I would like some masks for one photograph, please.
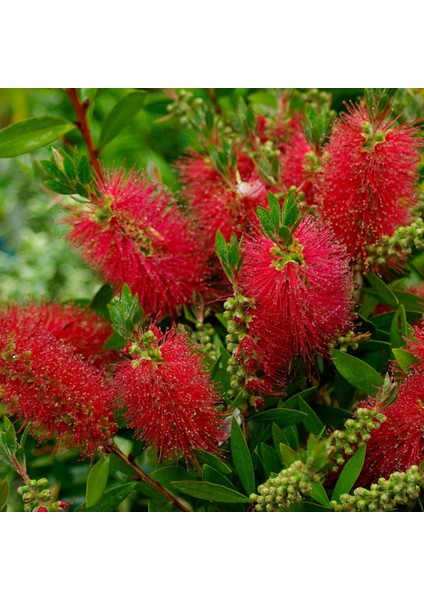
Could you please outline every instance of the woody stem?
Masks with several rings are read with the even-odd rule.
[[[94,170],[100,181],[104,181],[104,176],[98,157],[98,151],[95,146],[93,140],[87,119],[87,111],[89,104],[88,100],[81,102],[77,89],[73,88],[68,88],[64,90],[71,101],[75,111],[77,118],[75,123],[82,135],[90,156],[90,162]]]
[[[148,484],[175,506],[184,512],[191,512],[189,508],[175,496],[161,485],[161,484],[153,479],[140,468],[131,457],[128,456],[120,450],[116,444],[113,444],[107,448],[122,460],[136,472],[139,479]]]

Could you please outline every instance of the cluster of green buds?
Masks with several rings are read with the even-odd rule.
[[[375,146],[381,143],[384,143],[386,138],[384,131],[380,130],[375,131],[371,123],[363,121],[361,125],[361,134],[365,140],[363,144],[363,149],[368,152],[372,152]]]
[[[378,244],[367,246],[368,257],[366,261],[368,266],[379,265],[384,265],[388,263],[390,259],[398,257],[400,252],[405,256],[411,255],[413,246],[418,250],[424,250],[424,220],[420,217],[416,217],[409,225],[398,227],[395,231],[392,236],[385,235],[381,237]]]
[[[133,356],[132,367],[137,368],[143,360],[147,360],[156,362],[160,362],[162,359],[162,354],[160,349],[157,344],[157,338],[154,332],[149,329],[140,336],[139,342],[134,342],[129,345],[128,350],[129,354]]]
[[[419,498],[422,488],[424,488],[424,470],[418,466],[414,465],[405,472],[395,472],[390,475],[388,479],[380,478],[377,483],[372,484],[369,490],[360,487],[355,489],[353,495],[343,494],[340,498],[340,503],[333,501],[330,503],[333,510],[338,511],[363,512],[390,511],[395,509],[397,505],[408,505],[412,504]]]
[[[192,334],[192,338],[196,343],[198,348],[202,354],[210,359],[214,363],[218,360],[218,349],[214,341],[214,337],[216,334],[215,330],[211,323],[202,321],[203,322],[197,321],[195,325],[195,330]]]
[[[315,471],[310,465],[304,464],[301,460],[297,460],[286,469],[280,472],[277,476],[269,478],[266,482],[258,487],[258,494],[250,494],[250,500],[255,503],[255,511],[264,512],[275,512],[285,510],[294,504],[300,503],[304,497],[309,495],[312,489],[311,484],[320,480],[320,474]]]
[[[220,118],[213,103],[217,104],[214,90],[205,90],[209,97],[205,97],[195,96],[191,90],[180,89],[176,91],[171,103],[167,106],[167,110],[170,115],[175,115],[186,129],[191,129],[197,131],[200,135],[205,134],[205,138],[209,138],[212,131],[217,128],[222,129],[224,124]]]
[[[63,501],[51,502],[52,498],[52,493],[49,488],[49,484],[47,478],[41,478],[37,480],[31,479],[26,481],[25,485],[19,487],[17,491],[22,497],[25,512],[62,512],[68,508],[68,503]]]
[[[356,350],[361,342],[365,341],[372,335],[368,332],[356,334],[353,330],[349,330],[345,335],[341,336],[337,336],[334,343],[329,344],[329,350],[336,348],[342,352],[347,352],[349,348]]]
[[[252,318],[250,309],[254,306],[252,300],[238,293],[235,297],[227,299],[224,304],[224,311],[223,315],[227,321],[227,325],[226,346],[231,355],[228,361],[227,371],[231,374],[230,387],[228,394],[230,398],[235,398],[240,392],[244,400],[249,400],[251,393],[246,389],[246,383],[251,375],[248,374],[243,364],[243,356],[239,356],[237,352],[239,344],[248,332],[249,328],[249,323]]]
[[[322,439],[311,433],[307,441],[306,448],[295,451],[284,444],[280,444],[281,456],[286,467],[278,475],[270,477],[266,482],[258,487],[258,493],[250,495],[250,500],[255,503],[255,511],[261,511],[274,512],[288,509],[291,505],[300,503],[303,499],[311,494],[313,485],[322,481],[332,465],[331,461],[334,450],[330,442],[330,438]]]
[[[353,418],[347,419],[345,423],[345,430],[335,430],[331,436],[331,443],[334,449],[334,457],[336,464],[333,470],[337,470],[337,466],[344,464],[346,457],[353,455],[358,448],[366,444],[371,437],[370,432],[378,428],[386,419],[385,415],[378,412],[378,408],[358,408]]]

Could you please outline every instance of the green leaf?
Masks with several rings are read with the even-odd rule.
[[[171,482],[176,481],[181,481],[189,479],[197,479],[196,474],[183,468],[179,467],[170,466],[168,467],[162,467],[156,470],[151,473],[151,477],[156,481],[161,484],[167,489],[171,491],[175,492]]]
[[[235,234],[232,234],[228,248],[228,257],[229,265],[232,270],[236,269],[239,263],[240,259],[239,243]]]
[[[133,492],[138,483],[135,482],[131,482],[115,486],[105,491],[101,499],[94,505],[90,507],[84,507],[80,510],[84,510],[87,512],[112,512],[126,499],[131,492]]]
[[[63,159],[63,167],[66,175],[68,179],[72,181],[76,178],[76,169],[73,160],[67,155],[65,155]]]
[[[338,350],[332,350],[331,355],[332,359],[337,370],[347,381],[357,389],[369,395],[375,395],[377,389],[383,385],[383,378],[374,368],[358,358],[342,352]]]
[[[261,223],[263,228],[266,235],[272,239],[276,229],[269,211],[261,206],[257,206],[257,215]]]
[[[231,468],[215,456],[205,451],[198,451],[197,455],[198,455],[202,463],[208,464],[210,466],[224,474],[231,474]]]
[[[102,497],[107,485],[109,471],[110,457],[106,456],[101,458],[96,464],[91,467],[88,475],[86,489],[86,507],[88,508],[96,504]]]
[[[399,306],[399,302],[392,290],[385,284],[381,278],[371,273],[366,275],[366,279],[378,295],[382,303],[390,307],[395,309]]]
[[[10,420],[5,416],[3,418],[3,430],[0,430],[0,460],[9,467],[15,469],[13,459],[15,457],[19,447],[18,444],[14,427]]]
[[[207,482],[212,483],[223,486],[237,491],[235,487],[231,481],[224,475],[209,465],[205,464],[202,470],[202,479]]]
[[[86,155],[82,155],[79,161],[78,166],[78,177],[80,181],[83,185],[88,185],[91,181],[92,177],[90,165],[88,159]]]
[[[61,118],[46,116],[44,117],[33,117],[8,126],[0,131],[0,158],[6,158],[20,155],[31,152],[48,144],[65,134],[75,127],[73,123]]]
[[[265,472],[266,477],[269,477],[271,473],[279,473],[282,468],[282,463],[280,458],[274,448],[262,442],[260,445],[260,451],[261,461],[263,465]]]
[[[341,495],[349,493],[356,481],[363,467],[366,453],[366,445],[360,447],[345,465],[338,479],[332,495],[331,499],[339,502]]]
[[[411,366],[411,365],[415,364],[419,362],[419,358],[414,355],[408,351],[407,351],[402,348],[393,348],[392,351],[400,367],[403,371],[408,372]]]
[[[415,295],[408,292],[393,290],[393,292],[400,303],[404,305],[405,310],[409,311],[424,312],[424,298]]]
[[[53,180],[47,180],[43,182],[46,186],[46,187],[59,194],[66,195],[70,195],[74,193],[75,189],[59,181]]]
[[[256,414],[250,417],[250,421],[267,422],[274,422],[281,426],[286,426],[300,423],[304,421],[307,416],[307,414],[298,410],[289,409],[285,408],[277,408],[273,409],[270,409]]]
[[[285,466],[287,468],[293,463],[297,460],[299,459],[298,453],[286,444],[280,443],[279,447],[282,459]]]
[[[330,507],[330,502],[327,494],[321,482],[314,482],[310,484],[311,486],[311,491],[308,495],[323,506]]]
[[[6,479],[1,480],[0,478],[0,512],[6,512],[7,510],[7,505],[9,490],[8,480]]]
[[[127,343],[126,339],[117,333],[115,332],[110,336],[106,342],[103,347],[103,350],[119,350],[123,348],[127,345]]]
[[[233,503],[251,503],[248,497],[232,489],[217,484],[200,481],[181,481],[179,482],[172,482],[172,485],[180,492],[199,499],[208,500],[212,502]]]
[[[248,496],[256,491],[255,478],[252,460],[248,447],[240,427],[235,417],[232,421],[231,432],[231,438],[230,442],[232,458],[235,469],[244,488]]]
[[[136,116],[142,107],[145,97],[145,93],[138,91],[134,91],[126,95],[117,102],[108,115],[103,125],[100,137],[99,148],[102,149],[108,144],[121,132],[123,128],[130,124]]]
[[[396,311],[393,318],[390,330],[390,340],[392,347],[400,348],[406,344],[406,340],[412,333],[412,327],[408,324],[404,306],[401,304]]]
[[[112,288],[109,284],[104,284],[98,291],[93,298],[90,304],[90,308],[95,311],[103,314],[107,313],[107,305],[112,299],[114,294]]]

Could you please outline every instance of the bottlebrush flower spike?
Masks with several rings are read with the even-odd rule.
[[[177,168],[184,186],[181,192],[183,198],[191,208],[195,217],[198,221],[203,240],[205,251],[213,253],[216,232],[220,230],[227,240],[233,232],[238,236],[245,230],[249,221],[253,218],[258,205],[266,205],[267,193],[265,186],[259,177],[252,161],[245,155],[238,153],[237,158],[237,168],[239,180],[234,176],[229,180],[225,179],[206,156],[194,152],[177,163]]]
[[[424,372],[412,372],[399,386],[399,392],[396,400],[388,406],[379,408],[379,412],[386,416],[386,420],[376,429],[370,433],[371,437],[367,444],[365,463],[356,486],[368,487],[372,483],[377,482],[380,477],[388,478],[393,471],[406,471],[413,465],[419,465],[424,459],[424,406],[423,402]],[[377,403],[373,398],[367,402],[367,407],[372,407]]]
[[[195,450],[201,449],[215,453],[223,439],[220,419],[215,409],[219,398],[208,375],[203,369],[201,355],[194,352],[187,339],[187,335],[180,333],[173,329],[164,334],[154,325],[140,337],[140,344],[132,344],[129,349],[132,359],[118,366],[114,386],[119,405],[125,412],[129,427],[133,428],[137,437],[144,441],[157,447],[160,458],[175,458],[183,454],[187,462],[193,457]]]
[[[109,282],[119,289],[125,281],[134,293],[138,293],[142,307],[148,313],[158,316],[176,313],[178,306],[189,303],[194,292],[203,290],[206,272],[205,259],[198,243],[191,223],[164,191],[149,183],[145,177],[132,172],[126,175],[120,170],[109,175],[104,183],[97,183],[101,195],[97,204],[91,204],[85,209],[78,207],[73,208],[74,216],[65,220],[73,226],[68,238],[75,246],[81,248],[83,258]]]
[[[419,359],[419,363],[416,363],[413,367],[414,370],[417,369],[424,371],[424,317],[420,322],[413,326],[412,339],[407,339],[407,350],[417,357]]]
[[[22,305],[12,305],[2,310],[2,315],[9,323],[19,327],[39,328],[43,331],[51,335],[56,339],[70,345],[77,354],[99,366],[104,364],[111,356],[111,352],[103,350],[104,345],[114,331],[109,323],[101,317],[87,308],[78,307],[73,305],[61,305],[55,302],[37,304],[32,302]]]
[[[302,220],[292,235],[286,226],[286,240],[276,237],[272,240],[260,230],[246,238],[242,246],[244,259],[238,283],[243,294],[255,300],[256,310],[250,326],[252,331],[279,329],[279,356],[281,360],[297,356],[310,360],[318,353],[325,356],[328,352],[328,345],[352,326],[352,301],[353,285],[347,259],[328,227],[320,223],[310,215]]]
[[[8,413],[28,423],[34,436],[41,440],[56,436],[61,446],[67,448],[79,446],[83,455],[92,456],[99,446],[108,442],[115,432],[112,415],[113,397],[110,387],[106,382],[101,371],[76,354],[74,348],[54,338],[53,335],[25,315],[20,318],[10,319],[8,313],[1,313],[0,318],[0,395]]]
[[[367,245],[375,244],[384,235],[391,236],[398,226],[406,225],[410,219],[409,209],[416,203],[416,194],[414,188],[417,178],[417,169],[420,158],[419,150],[422,146],[422,141],[416,137],[418,130],[414,127],[407,124],[397,125],[389,121],[382,115],[372,118],[364,107],[352,107],[335,123],[329,143],[326,147],[326,155],[320,180],[320,191],[323,218],[330,223],[338,240],[344,244],[352,261],[364,261],[367,257]]]

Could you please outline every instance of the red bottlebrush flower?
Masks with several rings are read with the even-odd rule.
[[[267,191],[264,184],[260,179],[253,163],[247,156],[239,153],[237,159],[237,169],[240,179],[231,181],[225,180],[221,173],[215,168],[207,157],[194,152],[189,156],[181,159],[177,165],[180,176],[184,184],[181,194],[192,210],[194,215],[198,221],[203,240],[205,250],[210,253],[214,253],[216,231],[220,230],[228,240],[233,232],[238,235],[245,230],[250,220],[254,217],[257,206],[267,204]]]
[[[316,352],[326,356],[328,344],[338,335],[345,333],[352,325],[352,299],[353,285],[348,263],[343,251],[334,239],[331,230],[308,215],[300,224],[294,233],[291,245],[286,248],[275,243],[259,231],[245,240],[242,247],[244,259],[239,281],[240,288],[247,297],[254,298],[256,306],[255,315],[249,328],[260,335],[262,330],[266,332],[270,327],[279,331],[278,344],[272,342],[267,349],[266,336],[263,337],[265,360],[269,360],[269,350],[275,345],[278,349],[279,360],[288,359],[295,355],[311,360]]]
[[[424,459],[424,404],[423,400],[424,378],[424,372],[413,372],[400,385],[397,399],[390,405],[379,410],[386,418],[379,428],[371,432],[371,437],[367,444],[365,463],[356,486],[367,487],[371,484],[377,482],[380,477],[388,478],[391,473],[397,471],[405,472],[413,465],[419,465]],[[367,407],[375,406],[375,400],[371,400],[367,403]]]
[[[61,305],[54,302],[40,304],[30,303],[23,306],[13,305],[2,311],[3,317],[7,319],[9,323],[14,323],[18,326],[38,327],[55,338],[73,347],[74,351],[87,360],[93,361],[96,365],[100,366],[106,362],[112,354],[102,348],[113,332],[110,324],[101,317],[87,308],[83,308],[72,305]]]
[[[118,366],[114,387],[120,407],[124,409],[129,427],[134,428],[137,437],[157,447],[160,458],[184,456],[187,462],[192,457],[195,450],[202,449],[211,452],[217,452],[217,445],[222,439],[221,421],[216,411],[216,403],[220,400],[208,375],[202,367],[201,356],[194,352],[187,340],[187,336],[172,329],[164,335],[153,325],[143,336],[140,347],[132,347],[130,351],[134,358]]]
[[[68,239],[82,250],[82,257],[108,281],[119,289],[126,282],[134,293],[139,294],[140,304],[146,312],[158,316],[176,313],[178,306],[189,303],[194,292],[203,290],[206,272],[205,261],[191,223],[164,191],[149,183],[145,177],[132,172],[126,176],[121,172],[110,174],[105,183],[98,184],[101,196],[96,205],[92,204],[85,210],[80,207],[74,208],[74,216],[65,220],[73,226]]]
[[[76,354],[74,348],[56,339],[36,321],[24,314],[20,320],[16,315],[12,320],[7,312],[0,314],[0,395],[8,413],[30,424],[32,433],[41,440],[56,436],[62,447],[81,447],[82,454],[92,456],[98,447],[108,441],[114,434],[115,428],[112,417],[113,400],[112,391],[103,376],[102,371],[85,361],[82,356]]]
[[[325,220],[330,223],[337,237],[346,247],[349,255],[353,261],[364,260],[368,257],[366,246],[377,243],[381,236],[386,235],[390,236],[398,226],[407,224],[410,218],[409,209],[416,201],[414,186],[417,179],[417,169],[420,158],[419,149],[423,144],[416,136],[418,130],[408,124],[396,125],[380,117],[372,119],[364,107],[356,107],[351,109],[335,123],[329,143],[326,147],[326,154],[320,179],[320,192],[322,204],[322,214]]]
[[[420,322],[413,326],[413,339],[407,339],[407,349],[418,358],[420,362],[414,365],[413,369],[421,369],[424,373],[424,317]]]

